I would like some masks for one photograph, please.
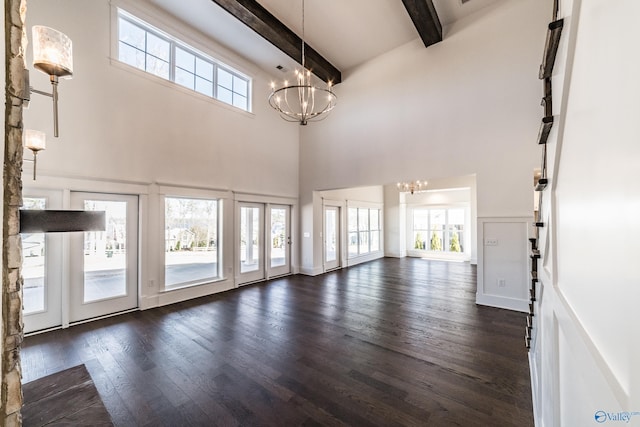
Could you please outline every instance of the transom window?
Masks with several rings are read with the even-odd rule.
[[[205,95],[246,111],[250,111],[250,87],[251,80],[238,71],[224,65],[182,42],[168,35],[122,10],[118,10],[118,59],[122,62]]]

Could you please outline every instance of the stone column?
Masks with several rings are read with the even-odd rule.
[[[3,218],[2,292],[1,358],[1,371],[0,426],[20,426],[22,422],[20,411],[22,404],[20,349],[23,338],[21,262],[22,258],[21,241],[19,233],[19,208],[22,202],[22,183],[21,178],[23,146],[22,142],[23,124],[23,108],[21,95],[24,89],[23,72],[25,68],[25,50],[26,44],[25,27],[26,0],[5,0],[5,63],[6,77],[4,169],[3,174],[4,193]]]

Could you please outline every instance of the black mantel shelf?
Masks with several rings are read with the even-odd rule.
[[[20,210],[20,233],[67,232],[102,231],[106,231],[106,213],[102,211],[57,210]]]

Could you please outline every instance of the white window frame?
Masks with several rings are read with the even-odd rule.
[[[382,216],[382,207],[377,205],[359,204],[348,204],[346,212],[346,217],[347,221],[346,227],[347,245],[346,249],[347,257],[349,260],[378,254],[382,252],[383,244],[382,237],[383,233]],[[357,239],[356,247],[358,248],[357,254],[353,254],[349,251],[350,245],[350,233],[356,233]],[[349,223],[349,209],[357,209],[355,231],[351,231],[350,226],[353,225]],[[360,210],[367,210],[367,229],[360,229]],[[372,210],[378,211],[378,226],[376,229],[372,229],[370,219]],[[372,250],[371,245],[371,238],[372,232],[378,232],[378,250]],[[366,233],[367,237],[367,251],[361,251],[361,244],[360,237],[361,233]]]
[[[213,283],[225,280],[223,269],[223,238],[222,234],[223,226],[223,199],[215,195],[192,194],[180,191],[175,194],[165,194],[160,197],[162,221],[162,236],[161,240],[162,246],[162,283],[164,291],[168,291]],[[216,276],[203,278],[191,281],[186,281],[168,285],[166,281],[166,199],[173,198],[196,200],[216,201],[216,211],[217,221],[216,240],[217,252],[216,263],[217,267]]]
[[[215,58],[212,57],[192,46],[152,25],[121,8],[116,7],[114,31],[114,58],[120,63],[156,78],[168,81],[181,88],[217,101],[242,111],[252,113],[252,87],[253,79],[249,76]],[[147,70],[135,66],[120,60],[120,42],[119,32],[121,19],[169,43],[170,47],[169,70],[168,80]],[[210,96],[199,91],[195,90],[195,83],[193,89],[176,82],[176,48],[179,48],[193,55],[197,58],[212,65],[213,69],[212,81],[212,95]],[[238,107],[234,102],[236,95],[243,97],[245,96],[231,88],[232,96],[231,104],[218,97],[218,70],[223,70],[246,83],[247,89],[246,94],[246,108]],[[145,48],[144,54],[149,54]]]
[[[470,255],[470,229],[471,225],[469,221],[469,204],[464,203],[459,204],[437,205],[415,205],[407,209],[408,226],[406,232],[407,254],[414,257],[423,257],[447,259],[468,259]],[[431,215],[428,216],[427,230],[429,234],[425,238],[425,249],[415,249],[414,226],[414,210],[425,210],[430,213],[433,210],[445,210],[445,220],[442,251],[433,251],[430,249],[431,229]],[[462,232],[463,236],[464,248],[462,252],[452,252],[448,249],[450,245],[449,230],[449,209],[460,209],[464,210],[464,216],[465,220]]]

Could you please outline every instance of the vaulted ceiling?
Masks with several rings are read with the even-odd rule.
[[[427,0],[305,0],[305,42],[331,65],[343,73],[369,60],[419,37],[430,37],[419,32],[424,23]],[[217,3],[238,4],[237,10],[256,1],[240,0],[144,0],[155,5],[228,48],[238,53],[276,77],[282,73],[275,67],[282,66],[285,71],[293,69],[296,64],[289,56],[247,26]],[[507,0],[433,0],[436,15],[444,29],[444,37],[446,40],[446,26],[494,3]],[[264,9],[278,21],[298,36],[297,42],[302,35],[302,0],[257,0],[258,6]],[[323,77],[332,75],[330,68]]]

